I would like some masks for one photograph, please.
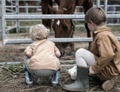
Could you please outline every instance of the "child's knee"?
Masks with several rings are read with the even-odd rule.
[[[81,48],[77,50],[75,54],[75,56],[82,55],[85,51],[85,49],[83,48]]]

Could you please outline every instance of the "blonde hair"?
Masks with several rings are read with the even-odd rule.
[[[86,23],[91,23],[92,22],[96,24],[96,25],[100,25],[102,23],[106,21],[106,15],[103,9],[99,7],[94,7],[90,8],[87,12],[85,16],[85,19]]]
[[[44,25],[40,24],[36,24],[38,25],[35,25],[31,27],[30,27],[29,31],[31,39],[34,40],[38,40],[47,39],[49,34],[49,29],[47,29]]]

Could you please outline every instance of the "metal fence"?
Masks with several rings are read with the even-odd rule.
[[[74,19],[76,21],[84,21],[84,13],[79,13],[77,9],[80,8],[81,8],[81,6],[77,6],[75,14],[63,15],[52,15],[54,14],[48,15],[42,15],[41,12],[41,6],[39,4],[42,2],[39,0],[1,0],[0,3],[0,21],[0,30],[2,31],[3,45],[7,44],[22,43],[30,43],[32,42],[28,37],[24,38],[18,38],[18,37],[13,39],[8,37],[10,30],[15,29],[17,33],[16,34],[20,32],[20,28],[24,28],[24,29],[28,30],[29,26],[31,26],[31,24],[29,24],[29,22],[41,23],[41,19]],[[92,0],[94,1],[94,5],[100,6],[106,11],[107,15],[107,18],[110,20],[106,23],[109,25],[120,25],[119,21],[120,17],[120,9],[119,3],[117,6],[117,3],[113,5],[112,4],[108,5],[108,0]],[[89,42],[93,39],[84,37],[85,38],[51,38],[49,39],[55,42]],[[113,9],[109,10],[108,11],[108,7],[112,7]],[[24,4],[21,4],[20,6],[20,1],[24,2]],[[114,21],[112,21],[116,19],[117,21],[115,24]],[[30,4],[26,1],[32,2],[30,6]],[[120,2],[119,0],[113,0],[119,2]],[[120,41],[120,37],[116,37],[119,39]],[[34,2],[35,5],[32,4]],[[26,31],[27,34],[28,31]],[[56,7],[58,6],[53,6]],[[26,22],[28,23],[24,23],[25,22]],[[22,25],[23,24],[25,25]]]

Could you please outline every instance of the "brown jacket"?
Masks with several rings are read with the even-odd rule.
[[[105,26],[103,27],[102,27],[98,29],[95,32],[94,30],[93,37],[93,41],[91,45],[91,52],[94,54],[96,62],[95,63],[92,67],[93,69],[98,75],[102,80],[106,80],[110,79],[115,76],[119,74],[120,72],[120,46],[119,42],[113,34],[112,35],[111,29]]]
[[[59,60],[56,56],[55,53],[57,49],[58,51],[58,49],[53,42],[50,41],[46,39],[44,40],[34,42],[27,47],[25,51],[31,51],[33,52],[33,56],[29,59],[31,60],[28,60],[28,68],[30,68],[32,70],[48,69],[53,70],[58,70],[60,68],[60,64]]]

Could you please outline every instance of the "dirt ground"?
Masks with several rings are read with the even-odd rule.
[[[24,71],[24,67],[23,63],[24,59],[24,49],[25,49],[27,45],[25,44],[14,44],[3,46],[1,42],[0,43],[0,63],[3,64],[3,62],[21,62],[20,64],[12,65],[13,64],[9,65],[5,64],[4,65],[0,65],[0,92],[67,92],[61,88],[64,84],[68,84],[74,81],[72,80],[71,80],[69,75],[67,73],[67,69],[71,68],[70,67],[70,64],[62,64],[60,72],[61,73],[61,77],[60,78],[58,87],[52,87],[50,83],[50,79],[48,78],[39,78],[39,80],[32,86],[28,86],[25,84]],[[86,91],[87,92],[105,92],[100,88],[102,87],[98,86],[97,82],[96,82],[91,79],[90,80],[90,90]],[[75,50],[77,50],[79,48],[86,48],[88,47],[88,43],[75,43]],[[67,54],[69,50],[69,48],[66,48],[66,55],[60,59],[63,60],[75,60],[74,55],[72,56],[68,56]],[[118,79],[118,81],[113,89],[110,91],[108,92],[120,92],[120,82]],[[78,32],[75,36],[76,37],[83,36],[87,35],[85,33],[81,33],[80,36]],[[115,35],[120,36],[120,32],[119,31],[115,33]]]

